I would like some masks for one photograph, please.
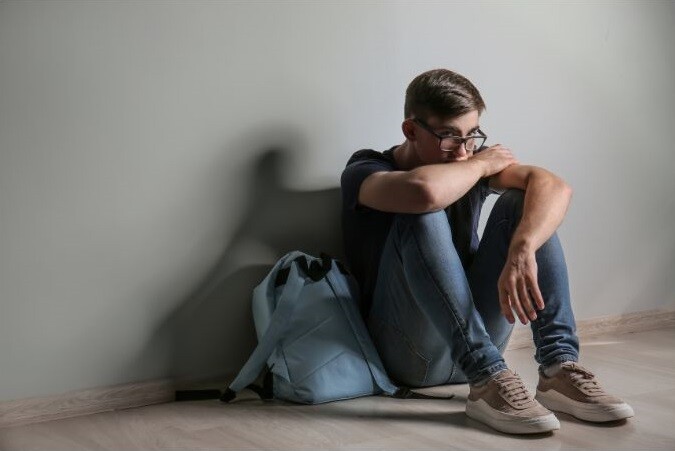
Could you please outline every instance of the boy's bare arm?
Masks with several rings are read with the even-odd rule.
[[[484,150],[464,161],[436,164],[429,164],[409,170],[374,172],[364,179],[359,189],[358,203],[383,212],[418,214],[436,211],[443,209],[461,197],[481,178],[498,172],[508,165],[517,163],[509,150],[498,144]]]
[[[525,193],[522,217],[511,240],[505,265],[498,282],[499,299],[503,314],[511,323],[515,321],[512,310],[516,311],[521,323],[526,324],[530,320],[536,319],[535,304],[539,310],[544,308],[544,301],[538,286],[535,252],[551,237],[561,223],[567,211],[572,195],[572,189],[559,177],[545,169],[533,166],[513,165],[491,177],[490,185],[496,189],[511,188],[523,189]]]
[[[480,178],[490,176],[499,172],[511,165],[517,164],[517,160],[513,156],[508,148],[504,147],[499,143],[486,149],[464,161],[424,165],[411,170],[411,175],[422,182],[429,194],[428,198],[432,199],[430,211],[443,209],[463,196]]]

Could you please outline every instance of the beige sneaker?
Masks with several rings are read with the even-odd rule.
[[[594,374],[575,362],[563,362],[560,370],[551,377],[547,377],[540,369],[536,397],[541,404],[552,410],[566,413],[583,420],[594,422],[602,422],[618,420],[634,416],[633,409],[620,399],[605,392],[595,378]]]
[[[527,434],[548,432],[560,428],[560,423],[553,413],[546,409],[533,398],[527,390],[519,375],[507,369],[492,377],[487,383],[478,387],[471,385],[466,407],[466,413],[469,417],[486,424],[502,432],[517,434]]]

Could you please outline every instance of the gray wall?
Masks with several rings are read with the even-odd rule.
[[[416,73],[443,66],[467,75],[480,89],[489,108],[480,120],[492,143],[508,144],[523,163],[544,166],[565,178],[575,189],[573,204],[560,230],[570,270],[574,308],[579,319],[675,306],[675,208],[673,193],[675,90],[675,8],[672,2],[623,2],[589,5],[420,4],[400,1],[394,4],[169,2],[1,2],[0,12],[0,400],[59,393],[77,389],[172,376],[202,377],[235,371],[255,344],[249,305],[250,291],[277,258],[292,249],[339,252],[339,176],[350,154],[363,146],[382,150],[404,140],[400,130],[404,89]]]

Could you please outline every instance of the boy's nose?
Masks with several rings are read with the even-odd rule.
[[[464,144],[462,143],[460,143],[457,148],[453,152],[456,157],[463,157],[467,155],[467,152]]]

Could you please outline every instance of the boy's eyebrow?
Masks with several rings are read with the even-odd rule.
[[[462,132],[456,127],[447,125],[448,126],[444,126],[440,127],[441,130],[445,130],[448,129],[458,134]],[[469,133],[475,131],[480,128],[480,125],[478,125],[473,128],[469,130]]]

